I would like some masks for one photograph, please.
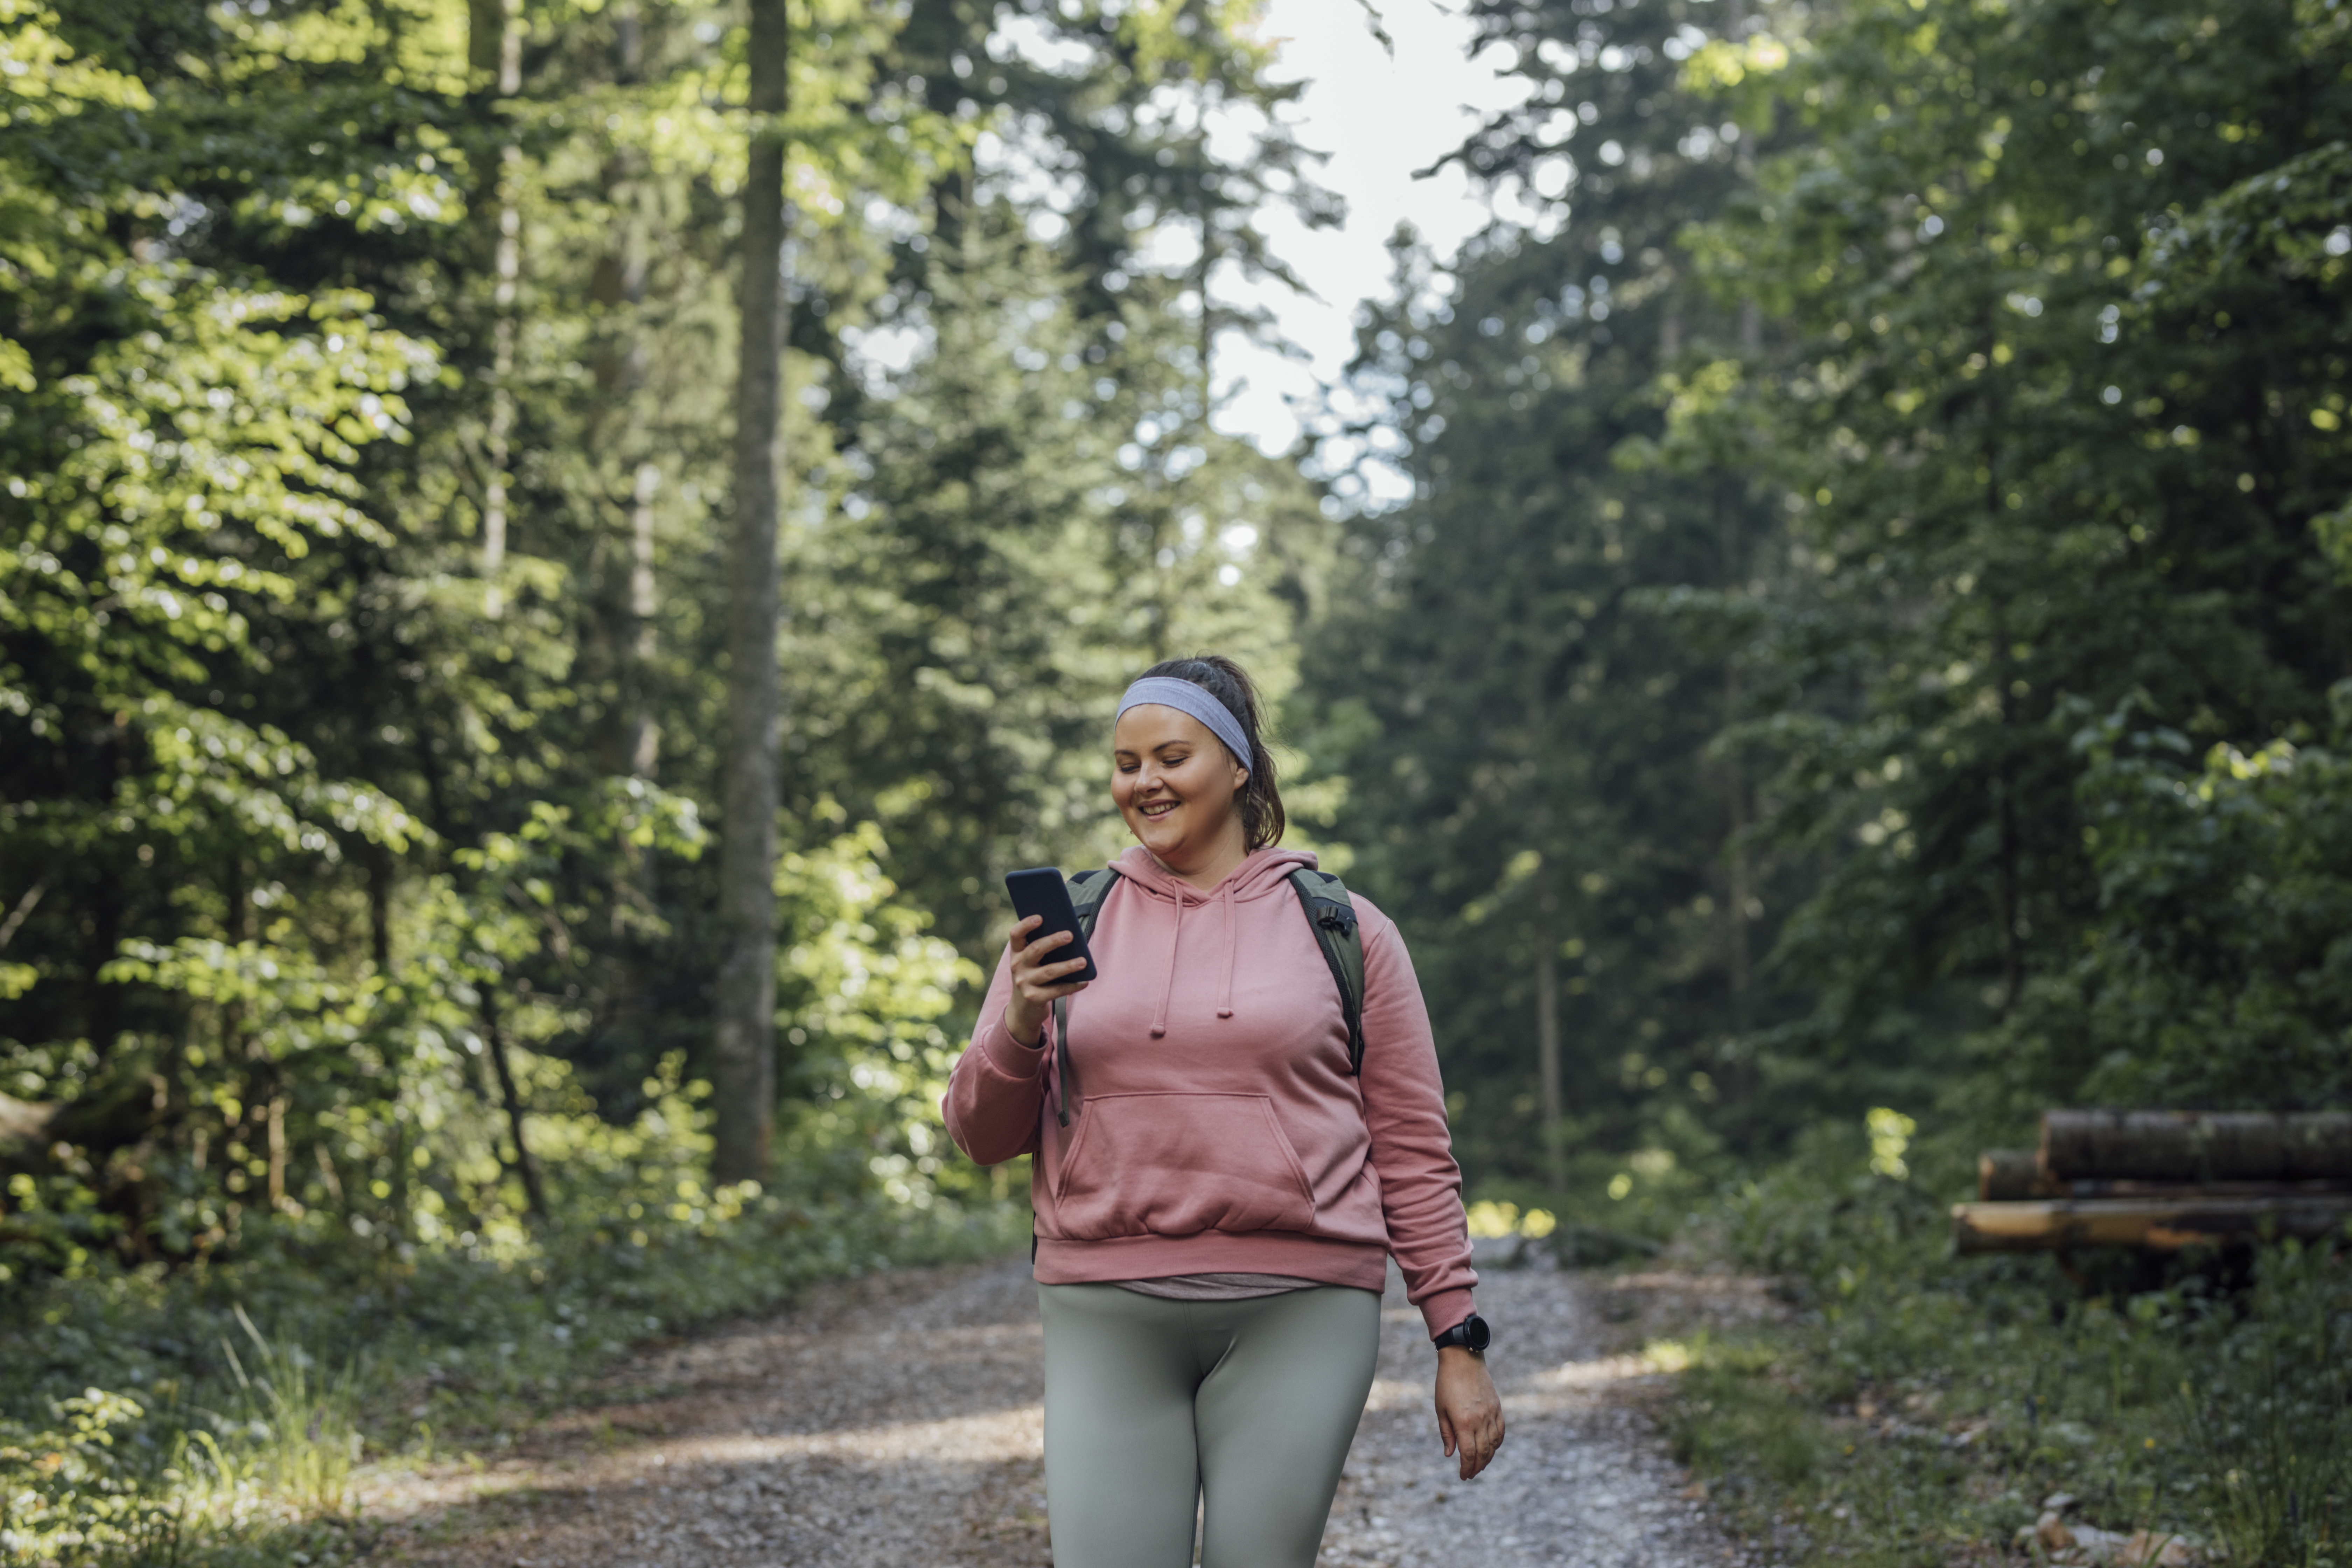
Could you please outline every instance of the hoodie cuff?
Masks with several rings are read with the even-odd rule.
[[[1002,1010],[982,1028],[978,1041],[991,1067],[1004,1077],[1017,1081],[1040,1078],[1049,1053],[1044,1047],[1051,1035],[1051,1019],[1041,1033],[1041,1044],[1034,1047],[1016,1041],[1003,1026]]]
[[[1432,1339],[1458,1325],[1475,1311],[1473,1294],[1467,1288],[1442,1291],[1424,1300],[1419,1305]]]

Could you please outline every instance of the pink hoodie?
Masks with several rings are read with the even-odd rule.
[[[1002,1025],[1010,989],[1010,958],[1000,961],[971,1047],[958,1061],[943,1107],[949,1132],[967,1155],[985,1165],[1032,1152],[1039,1281],[1060,1285],[1223,1271],[1281,1275],[1380,1290],[1392,1253],[1433,1335],[1470,1314],[1475,1279],[1430,1023],[1408,955],[1395,925],[1360,895],[1354,899],[1366,953],[1362,1074],[1351,1078],[1340,995],[1287,875],[1315,857],[1275,848],[1255,851],[1212,893],[1181,882],[1137,846],[1116,862],[1121,879],[1103,903],[1090,942],[1101,977],[1070,1002],[1069,1126],[1059,1123],[1051,1021],[1041,1049],[1016,1043]]]

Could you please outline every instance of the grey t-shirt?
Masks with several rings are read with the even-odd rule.
[[[1121,1289],[1149,1296],[1181,1301],[1223,1301],[1249,1300],[1320,1287],[1319,1281],[1276,1275],[1227,1272],[1193,1274],[1116,1282]]]

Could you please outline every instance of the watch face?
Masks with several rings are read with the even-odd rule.
[[[1483,1352],[1491,1345],[1492,1337],[1490,1326],[1483,1317],[1474,1314],[1462,1325],[1465,1345],[1471,1350]]]

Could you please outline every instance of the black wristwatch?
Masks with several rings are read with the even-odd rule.
[[[1454,1327],[1433,1337],[1433,1343],[1435,1348],[1462,1347],[1482,1356],[1492,1342],[1491,1329],[1486,1320],[1474,1312]]]

